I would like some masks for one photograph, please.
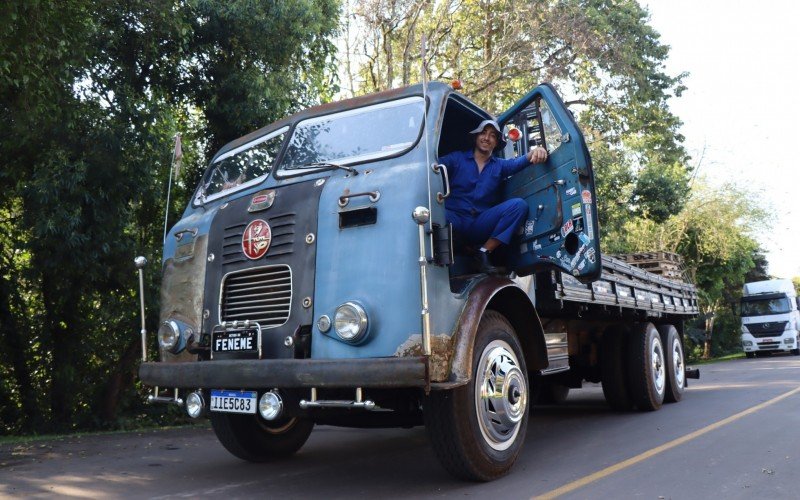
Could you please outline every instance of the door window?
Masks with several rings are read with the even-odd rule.
[[[546,101],[539,99],[539,112],[541,119],[541,127],[544,137],[544,143],[543,145],[547,150],[550,155],[561,146],[562,138],[563,133],[551,110],[550,106]]]

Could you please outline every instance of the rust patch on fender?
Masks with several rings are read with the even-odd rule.
[[[448,380],[450,370],[450,365],[453,353],[452,337],[444,334],[440,334],[431,336],[431,353],[429,365],[429,374],[431,382],[439,382]],[[421,334],[416,334],[409,337],[409,339],[398,347],[393,356],[402,357],[415,357],[424,355]]]

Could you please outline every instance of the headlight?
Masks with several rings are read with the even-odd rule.
[[[158,339],[160,347],[164,350],[172,353],[177,354],[185,349],[187,342],[187,338],[193,335],[194,330],[184,323],[178,320],[171,319],[163,322],[159,328],[158,333]]]
[[[743,346],[752,346],[753,344],[753,342],[748,340],[744,341],[743,342]]]
[[[276,389],[272,391],[266,392],[260,397],[258,409],[261,416],[266,420],[275,420],[282,414],[283,406],[282,399]]]
[[[784,339],[784,343],[789,344],[794,344],[795,340],[794,338],[786,338],[788,339]]]
[[[199,392],[192,392],[187,396],[186,401],[186,408],[188,415],[192,418],[198,418],[204,413],[205,409],[205,403],[201,393]]]
[[[338,307],[335,312],[334,319],[334,329],[337,335],[343,340],[350,343],[355,343],[361,340],[367,332],[368,320],[365,310],[359,305],[353,302],[346,302]]]
[[[163,350],[171,351],[179,344],[180,336],[180,329],[175,321],[169,320],[162,323],[158,331],[159,344]]]

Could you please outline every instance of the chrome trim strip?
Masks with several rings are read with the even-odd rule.
[[[293,288],[292,271],[291,267],[285,264],[277,264],[251,268],[244,270],[231,271],[223,276],[220,282],[220,286],[218,298],[218,321],[223,322],[227,319],[248,319],[240,317],[248,313],[231,314],[229,318],[222,318],[223,300],[226,282],[229,278],[234,281],[238,279],[246,279],[248,276],[236,276],[245,273],[252,273],[261,271],[266,272],[270,272],[270,270],[277,270],[277,272],[288,273],[288,277],[284,276],[271,278],[258,282],[250,283],[228,284],[232,288],[237,286],[252,285],[257,283],[267,285],[288,285],[289,298],[286,310],[276,311],[273,312],[286,312],[286,317],[280,324],[259,326],[259,328],[270,329],[279,327],[287,323],[289,318],[292,307],[293,295]],[[288,291],[284,290],[275,292],[267,292],[263,294],[251,294],[247,296],[259,295],[263,297],[267,297],[281,294],[285,295]],[[248,288],[233,288],[239,292],[248,290]],[[260,312],[275,306],[265,306],[260,309]],[[237,303],[235,307],[247,307],[243,304]],[[261,318],[251,318],[255,320],[258,319],[262,322],[268,321]],[[243,297],[237,296],[233,300],[239,299]],[[232,305],[228,301],[227,305]]]
[[[423,326],[423,333],[422,337],[423,343],[423,352],[426,356],[430,356],[432,352],[431,345],[431,325],[429,311],[429,306],[427,288],[427,259],[425,247],[425,224],[418,224],[419,230],[419,248],[420,254],[419,259],[422,311],[421,311]]]

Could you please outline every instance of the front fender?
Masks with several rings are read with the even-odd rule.
[[[453,344],[453,352],[448,381],[432,384],[432,389],[447,389],[467,384],[471,379],[472,371],[474,343],[480,321],[486,309],[492,309],[504,315],[515,329],[523,349],[528,371],[540,371],[548,366],[547,351],[543,328],[537,312],[528,295],[516,284],[507,277],[487,277],[476,285],[470,292],[455,329]]]

